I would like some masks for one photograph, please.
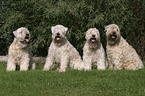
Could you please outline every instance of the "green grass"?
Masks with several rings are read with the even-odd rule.
[[[60,73],[52,70],[50,71],[42,71],[43,65],[37,62],[37,66],[36,70],[31,70],[24,72],[17,71],[13,72],[6,72],[6,63],[4,62],[0,62],[0,96],[144,96],[145,92],[145,68],[141,70],[135,71],[126,71],[128,70],[114,71],[108,70],[108,69],[104,71],[99,71],[95,70],[87,72],[74,70],[70,69],[67,69],[67,71],[63,73]]]

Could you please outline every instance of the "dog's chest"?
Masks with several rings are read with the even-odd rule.
[[[61,52],[55,52],[54,56],[55,54],[54,58],[56,62],[60,62],[60,59],[62,55]]]
[[[64,53],[64,48],[60,47],[57,47],[56,49],[55,47],[54,56],[56,62],[60,62],[61,58]]]
[[[117,46],[111,47],[113,46],[107,46],[107,55],[112,61],[114,58],[118,58],[122,59],[123,57],[122,53],[124,48],[120,47],[121,46]]]
[[[11,55],[12,56],[14,61],[18,63],[24,58],[25,58],[25,54],[26,55],[24,51],[25,50],[16,49],[14,50],[12,50]]]
[[[97,58],[99,58],[99,53],[97,49],[96,51],[92,52],[91,57],[92,57],[92,61],[97,61]]]

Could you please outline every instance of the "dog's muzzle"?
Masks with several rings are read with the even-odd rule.
[[[61,37],[60,36],[56,36],[55,38],[58,42],[59,41]]]
[[[97,42],[96,41],[95,35],[92,35],[91,39],[89,40],[93,43]]]
[[[17,39],[23,44],[27,44],[30,40],[30,34],[26,34],[25,38],[24,39],[22,38]]]
[[[29,42],[30,38],[30,34],[26,34],[25,39],[24,41]]]
[[[61,37],[60,38],[60,33],[57,33],[57,36],[54,38],[58,41],[59,41]]]
[[[96,41],[96,38],[92,38],[89,40],[93,43],[97,42]]]
[[[112,32],[110,36],[111,39],[114,40],[118,37],[117,36],[116,32]]]

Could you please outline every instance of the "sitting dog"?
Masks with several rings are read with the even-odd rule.
[[[110,24],[112,25],[109,25],[105,27],[107,40],[107,44],[106,48],[107,52],[107,56],[109,63],[109,67],[110,69],[119,70],[124,69],[122,68],[129,70],[137,70],[143,68],[144,66],[140,58],[133,47],[127,43],[125,39],[120,35],[120,31],[119,27],[115,24]]]
[[[84,70],[92,70],[93,65],[94,66],[97,66],[97,69],[100,70],[105,70],[106,65],[105,64],[105,53],[104,49],[100,40],[100,35],[98,29],[94,28],[90,28],[86,33],[86,40],[87,40],[84,46],[83,51],[83,56]]]
[[[44,70],[49,70],[52,66],[53,68],[53,65],[56,61],[56,63],[60,63],[60,67],[58,68],[59,72],[65,72],[68,65],[72,68],[75,69],[81,70],[83,68],[83,64],[81,58],[81,56],[80,56],[78,51],[73,47],[67,39],[65,35],[68,29],[68,28],[65,27],[61,25],[58,25],[51,27],[52,33],[52,42],[50,46],[48,51],[48,55],[46,59],[46,63],[45,63],[43,71]]]
[[[16,69],[16,65],[19,65],[20,67],[20,71],[27,71],[29,66],[30,68],[35,69],[35,63],[33,63],[32,54],[32,53],[29,48],[27,43],[29,42],[30,38],[30,34],[28,30],[29,29],[24,28],[26,27],[22,27],[20,28],[13,32],[13,33],[15,37],[12,43],[9,48],[8,55],[8,59],[7,66],[6,70],[9,71],[15,71]]]

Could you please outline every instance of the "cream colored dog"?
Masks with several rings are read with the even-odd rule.
[[[128,70],[137,70],[143,68],[144,66],[141,60],[133,47],[128,44],[125,40],[120,34],[120,30],[118,26],[116,24],[112,24],[110,25],[109,25],[105,27],[107,40],[107,47],[106,45],[107,51],[107,55],[109,63],[109,68],[111,69],[120,70],[124,68]]]
[[[10,71],[15,71],[16,67],[16,65],[20,65],[20,71],[24,71],[28,70],[28,67],[32,67],[30,68],[35,69],[35,63],[33,63],[32,54],[29,48],[27,43],[29,42],[30,38],[30,34],[28,30],[29,29],[24,28],[26,27],[22,27],[13,32],[14,36],[15,36],[14,40],[10,46],[9,48],[8,55],[7,69],[5,70]]]
[[[87,39],[85,46],[84,44],[83,52],[83,56],[84,70],[91,70],[93,65],[97,66],[97,69],[100,70],[105,70],[106,65],[105,64],[105,52],[101,42],[100,41],[100,35],[98,29],[94,28],[90,28],[86,33],[86,41]]]
[[[48,55],[46,59],[46,63],[45,63],[43,71],[44,70],[48,70],[53,67],[54,63],[57,62],[55,63],[60,63],[60,68],[58,68],[59,72],[65,72],[68,65],[72,68],[75,69],[81,70],[83,68],[83,64],[81,58],[81,56],[80,56],[78,51],[73,47],[67,39],[65,35],[68,29],[68,28],[65,27],[61,25],[57,25],[52,27],[51,26],[52,34],[52,39],[53,39],[48,51]]]

